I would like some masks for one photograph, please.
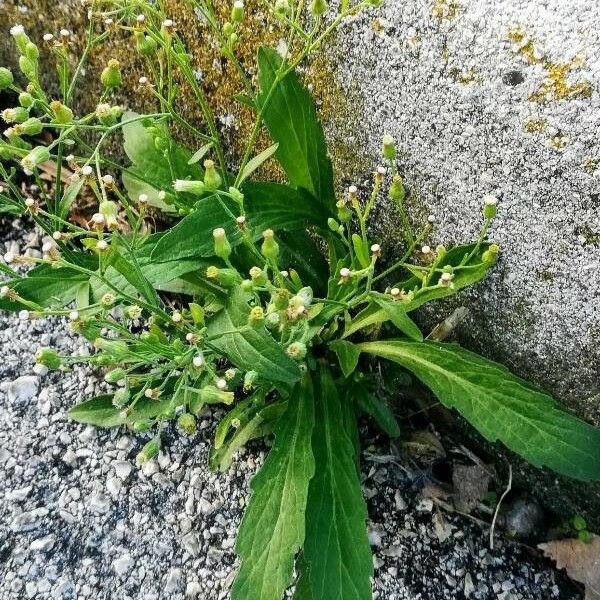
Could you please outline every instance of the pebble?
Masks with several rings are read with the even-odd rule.
[[[39,388],[39,378],[35,376],[24,375],[17,378],[9,384],[7,392],[9,402],[14,403],[24,403],[32,399],[37,395]]]
[[[113,567],[117,576],[121,577],[129,573],[135,564],[134,560],[130,554],[125,554],[117,558],[113,563]]]

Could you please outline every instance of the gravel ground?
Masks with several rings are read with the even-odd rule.
[[[210,600],[226,598],[235,571],[234,538],[248,493],[249,480],[264,456],[264,445],[256,445],[241,455],[230,472],[214,475],[205,467],[217,415],[207,414],[196,437],[189,439],[168,430],[164,453],[138,471],[134,458],[143,442],[122,430],[98,430],[68,421],[66,411],[72,404],[99,391],[103,384],[91,370],[81,367],[67,373],[45,373],[33,366],[33,355],[40,346],[52,345],[66,352],[87,352],[84,342],[75,337],[62,319],[20,322],[15,315],[0,315],[0,346],[4,359],[0,365],[0,582],[0,600],[24,598],[63,598],[151,599],[194,597]],[[400,466],[373,458],[391,454],[385,443],[366,432],[369,454],[363,455],[363,486],[371,517],[368,530],[375,553],[375,597],[383,600],[502,599],[571,600],[582,597],[563,575],[523,546],[499,540],[494,551],[487,549],[487,532],[468,519],[439,513],[421,497]],[[0,249],[7,252],[19,229],[5,230]]]

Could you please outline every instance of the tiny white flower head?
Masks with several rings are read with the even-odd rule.
[[[30,208],[34,207],[36,203],[34,199],[32,198],[27,198],[25,201],[25,205],[29,208]]]
[[[218,378],[215,383],[216,387],[220,390],[225,390],[227,387],[227,381],[223,378]]]
[[[281,272],[280,270],[280,274],[285,278],[289,277],[289,272],[286,270],[282,270]]]
[[[174,323],[179,323],[181,322],[183,318],[180,312],[174,312],[171,318]]]
[[[81,170],[83,175],[85,176],[89,176],[92,175],[93,171],[93,169],[91,165],[84,165]]]
[[[421,252],[424,254],[428,254],[432,251],[431,250],[430,246],[426,245],[424,245],[423,247],[422,245]]]
[[[11,290],[8,286],[4,285],[5,286],[0,287],[0,297],[2,297],[3,298],[8,296]]]
[[[26,32],[25,31],[23,26],[19,24],[16,24],[10,28],[10,34],[13,36],[21,35]]]
[[[436,219],[434,215],[429,215],[428,218],[428,222],[432,224],[436,222]]]
[[[148,202],[148,195],[144,193],[143,193],[138,196],[138,202],[141,204],[147,204]]]
[[[103,225],[105,222],[105,216],[101,213],[94,213],[92,216],[91,220],[94,224],[99,225]]]
[[[107,250],[108,246],[108,244],[106,240],[99,240],[96,245],[96,249],[99,251],[103,251]]]
[[[344,278],[346,278],[350,277],[351,273],[350,269],[344,267],[340,269],[340,276]]]
[[[110,104],[106,103],[101,103],[96,106],[95,112],[96,116],[100,119],[105,119],[111,116],[111,108]]]
[[[191,342],[193,342],[195,338],[195,336],[193,333],[189,332],[188,332],[185,337],[186,341]]]
[[[147,85],[148,83],[148,78],[145,76],[141,76],[138,81],[139,84],[143,86]]]
[[[62,238],[62,233],[59,231],[54,231],[52,235],[53,239],[56,241],[60,241]]]
[[[69,30],[65,29],[61,29],[59,33],[62,38],[68,38],[71,36],[71,32]]]
[[[145,22],[146,18],[144,14],[138,14],[136,18],[136,22],[139,24],[143,24]]]
[[[486,194],[485,196],[484,194],[483,200],[484,204],[489,206],[493,206],[497,205],[497,201],[498,202],[496,197],[490,194]]]
[[[150,399],[154,397],[154,390],[151,388],[147,388],[144,392],[145,397],[150,398]]]
[[[15,254],[12,252],[8,252],[4,254],[3,258],[5,263],[8,264],[12,264],[15,260]]]
[[[109,174],[105,174],[107,175],[102,176],[102,180],[105,185],[112,185],[114,182],[114,178]]]
[[[111,18],[107,18],[104,20],[104,24],[108,27],[112,26],[114,24],[114,20]]]
[[[226,234],[225,230],[222,228],[215,228],[213,231],[213,236],[216,240],[221,239],[225,238]]]
[[[351,185],[350,187],[349,185],[348,192],[350,196],[352,196],[356,195],[358,191],[357,187],[355,185]]]
[[[172,19],[165,19],[163,22],[163,26],[168,29],[173,27],[174,23]]]
[[[236,223],[241,226],[242,225],[244,225],[246,221],[246,217],[243,215],[241,215],[236,218]]]
[[[126,313],[129,318],[134,319],[138,319],[142,314],[142,309],[140,306],[136,305],[132,305],[126,308]]]
[[[70,312],[68,316],[69,320],[73,322],[79,320],[80,316],[78,311],[74,310]]]
[[[381,246],[378,244],[376,243],[372,245],[370,249],[372,254],[379,256],[381,253]]]
[[[102,305],[109,307],[113,305],[115,302],[115,296],[111,293],[106,292],[102,297],[101,300]]]
[[[18,312],[19,319],[24,321],[29,320],[30,315],[28,310],[22,310]]]
[[[73,162],[75,158],[76,157],[72,154],[70,154],[66,156],[65,159],[67,162]]]
[[[164,201],[166,198],[166,192],[163,190],[162,190],[158,192],[157,196],[160,201]]]
[[[194,356],[192,361],[194,367],[199,368],[203,366],[205,362],[204,356],[201,354],[197,354],[199,355]]]
[[[50,42],[54,39],[54,35],[51,33],[45,33],[43,36],[43,40],[46,42]]]
[[[397,298],[400,297],[401,293],[401,290],[397,287],[395,287],[390,290],[390,294],[393,298]]]
[[[387,171],[385,167],[381,166],[378,166],[376,170],[377,174],[384,176],[385,175]]]
[[[54,243],[50,242],[47,242],[42,245],[42,252],[44,253],[48,253],[52,251],[55,247]]]

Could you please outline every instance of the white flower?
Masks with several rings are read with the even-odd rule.
[[[136,20],[138,24],[141,24],[145,22],[146,18],[144,14],[139,14],[138,16],[137,14]]]
[[[236,223],[239,225],[244,225],[246,221],[246,217],[243,215],[241,215],[236,218]]]
[[[70,154],[66,156],[65,159],[67,162],[71,162],[74,161],[75,157],[73,154]]]
[[[42,252],[44,253],[48,253],[52,251],[54,249],[55,245],[51,242],[47,242],[42,245]]]
[[[490,194],[486,194],[483,198],[484,205],[495,206],[498,202],[496,197]]]
[[[19,24],[15,24],[15,25],[11,27],[10,32],[11,35],[14,36],[20,35],[25,33],[24,27],[23,26]]]
[[[163,25],[165,28],[169,28],[173,27],[174,23],[172,19],[166,19],[163,21]]]
[[[35,200],[32,198],[27,198],[25,201],[25,205],[29,208],[31,208],[35,206]]]
[[[103,225],[105,222],[105,216],[101,213],[94,213],[92,216],[91,220],[94,224],[99,225]]]
[[[60,241],[62,238],[62,233],[59,231],[54,231],[52,235],[53,239],[56,241]]]
[[[348,189],[348,193],[352,196],[357,194],[358,190],[356,186],[355,185],[351,185]]]
[[[280,272],[281,276],[285,278],[289,277],[289,272],[287,270],[283,270],[281,271]]]
[[[349,276],[350,278],[351,273],[350,269],[344,267],[340,269],[340,276],[345,279],[347,279]]]
[[[227,387],[227,381],[223,378],[218,378],[215,383],[216,387],[220,390],[225,390]]]
[[[180,312],[174,312],[171,318],[174,323],[179,323],[181,322],[183,317],[182,316]]]
[[[429,215],[428,218],[428,222],[432,224],[435,223],[436,219],[434,215]]]
[[[100,119],[105,119],[110,117],[111,113],[111,108],[110,104],[106,103],[101,103],[97,105],[95,112],[96,116]]]
[[[379,255],[381,252],[381,246],[378,244],[376,243],[372,245],[370,249],[373,255]]]
[[[54,35],[51,33],[46,33],[43,35],[43,39],[45,42],[49,42],[53,40],[54,39]]]
[[[193,366],[197,368],[199,368],[203,366],[205,361],[203,354],[199,354],[193,357]]]
[[[104,24],[109,27],[113,25],[114,22],[112,18],[107,18],[104,20]]]
[[[96,249],[99,251],[105,251],[108,247],[108,243],[104,240],[99,240],[96,245]]]
[[[144,76],[141,76],[138,81],[140,85],[146,85],[148,82],[148,78]]]
[[[61,29],[60,32],[59,31],[61,37],[66,38],[70,37],[71,34],[69,30],[65,29]]]
[[[82,168],[82,173],[84,176],[88,176],[92,175],[93,171],[93,168],[89,165],[84,165]]]
[[[138,196],[138,202],[141,204],[147,204],[148,200],[148,195],[144,193],[143,193]]]
[[[70,321],[75,321],[79,320],[80,316],[78,311],[74,310],[69,313],[68,317]]]
[[[114,182],[114,178],[109,174],[107,174],[102,177],[102,180],[105,185],[112,185]]]
[[[428,254],[432,251],[431,250],[430,246],[426,245],[424,245],[423,247],[422,245],[421,252],[424,254]]]
[[[0,287],[0,297],[2,297],[3,298],[8,296],[11,290],[8,286],[4,286]]]

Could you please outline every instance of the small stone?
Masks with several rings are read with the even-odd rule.
[[[107,492],[114,496],[118,496],[120,492],[122,486],[122,482],[119,478],[115,477],[109,477],[106,482],[106,488]]]
[[[113,464],[113,469],[114,467],[115,474],[119,479],[124,480],[128,478],[133,468],[132,463],[125,461],[115,461]]]
[[[181,569],[177,568],[172,568],[167,575],[166,582],[164,588],[165,593],[170,594],[176,591],[179,587],[182,574]]]
[[[196,557],[199,552],[200,546],[197,534],[193,532],[191,532],[182,537],[182,544],[184,548],[191,556]]]
[[[92,512],[103,514],[107,512],[110,508],[111,503],[109,498],[104,494],[100,492],[97,492],[91,496],[89,500],[89,506]]]
[[[200,596],[202,589],[200,585],[197,581],[191,581],[187,583],[187,584],[185,593],[186,597],[193,599],[197,598]]]
[[[113,568],[116,574],[120,577],[125,575],[133,568],[134,564],[134,560],[130,554],[126,553],[117,559],[113,561]]]
[[[30,400],[37,395],[39,387],[39,379],[35,376],[21,376],[9,384],[7,392],[9,403],[18,404],[26,402]]]
[[[74,467],[77,461],[77,456],[73,451],[71,448],[68,448],[62,457],[63,462],[64,462],[68,465]]]
[[[36,539],[31,543],[29,548],[33,552],[47,552],[52,549],[56,541],[56,537],[52,534]]]
[[[32,490],[32,486],[27,486],[22,488],[13,490],[9,492],[6,496],[7,500],[15,502],[22,502],[28,498]]]

